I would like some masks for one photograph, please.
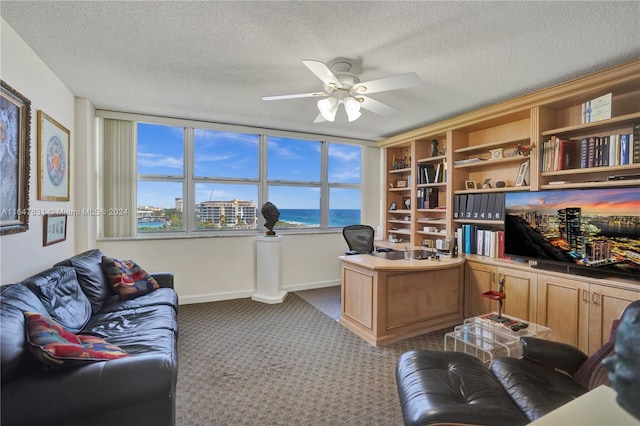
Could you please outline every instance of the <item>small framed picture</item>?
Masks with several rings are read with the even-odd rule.
[[[403,204],[405,209],[410,209],[411,207],[411,198],[409,197],[403,197]]]
[[[66,240],[67,222],[67,215],[59,214],[45,214],[43,217],[43,246],[47,246],[53,244],[64,241]]]
[[[400,180],[396,181],[396,187],[399,188],[403,188],[407,187],[407,181],[405,180]]]
[[[519,168],[515,183],[515,186],[523,186],[528,185],[529,176],[528,178],[529,161],[522,163]]]
[[[37,182],[38,200],[61,201],[70,201],[70,151],[70,131],[41,110],[38,110],[38,180]]]
[[[467,180],[465,182],[465,187],[467,190],[474,189],[474,190],[477,189],[477,186],[475,181]]]
[[[391,211],[395,211],[397,208],[396,203],[394,202],[392,202],[389,207],[390,212]]]

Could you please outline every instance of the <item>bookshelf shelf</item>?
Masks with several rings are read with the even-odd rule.
[[[433,209],[417,209],[418,212],[429,213],[446,213],[448,209],[444,208],[435,208]],[[420,223],[420,220],[419,221]]]
[[[561,176],[574,175],[591,174],[597,172],[605,172],[609,173],[629,171],[640,171],[640,164],[629,164],[631,165],[607,166],[586,168],[576,169],[570,169],[558,171],[548,172],[542,172],[540,176]]]
[[[560,135],[567,136],[575,135],[587,132],[591,132],[604,131],[610,129],[633,124],[635,122],[640,121],[640,112],[636,112],[594,122],[575,125],[552,129],[541,132],[542,136]]]
[[[479,220],[459,219],[455,219],[454,222],[462,224],[480,224],[497,226],[501,226],[505,223],[504,222],[499,220]]]
[[[409,187],[402,187],[398,188],[394,187],[395,188],[390,188],[389,191],[394,192],[398,192],[409,191],[412,189]]]
[[[446,160],[446,155],[441,155],[437,156],[419,159],[417,160],[417,164],[428,163],[436,162],[440,162],[444,160]]]
[[[478,145],[470,146],[456,149],[454,152],[459,153],[469,154],[489,151],[489,150],[502,147],[513,146],[520,144],[530,144],[530,138],[517,138],[515,139],[509,139],[486,143]]]
[[[490,160],[483,160],[475,162],[460,164],[454,164],[454,169],[477,168],[484,168],[486,167],[491,168],[501,164],[508,163],[529,161],[530,157],[526,156],[513,156],[511,157],[502,158]]]
[[[448,182],[438,182],[440,183],[421,184],[416,185],[418,189],[419,188],[438,187],[446,187],[447,183]]]
[[[407,174],[411,173],[411,168],[403,168],[401,169],[392,169],[387,172],[390,174]]]
[[[588,187],[592,188],[605,187],[621,187],[636,186],[640,185],[640,179],[630,179],[628,180],[602,181],[594,182],[588,182]],[[539,187],[542,189],[581,189],[586,187],[585,182],[577,182],[573,183],[553,184],[544,184]]]
[[[511,192],[515,192],[530,191],[530,186],[518,186],[520,187],[515,187],[493,188],[482,189],[458,190],[454,191],[454,194],[467,194],[488,193]]]

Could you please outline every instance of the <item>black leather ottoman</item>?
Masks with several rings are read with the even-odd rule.
[[[466,353],[414,350],[401,354],[396,365],[396,379],[405,425],[428,425],[442,423],[485,425],[525,425],[529,422],[512,401],[496,378],[480,360]]]

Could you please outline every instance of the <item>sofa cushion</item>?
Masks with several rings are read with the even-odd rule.
[[[56,263],[54,266],[72,266],[76,271],[77,277],[81,287],[90,302],[93,313],[99,312],[106,300],[110,298],[114,293],[112,288],[101,266],[103,254],[99,249],[93,249]]]
[[[31,352],[37,359],[47,366],[60,367],[72,367],[81,365],[91,362],[102,361],[121,358],[128,356],[122,349],[98,337],[77,335],[65,329],[49,317],[33,312],[25,312],[27,338]]]
[[[155,306],[171,306],[174,310],[178,311],[178,298],[177,294],[173,289],[165,288],[160,288],[145,295],[129,300],[121,300],[118,295],[113,295],[110,299],[106,301],[102,308],[101,313],[118,311],[122,310],[137,309],[142,307]]]
[[[609,340],[597,351],[593,354],[581,365],[573,376],[574,380],[583,386],[591,390],[603,384],[612,387],[611,383],[608,377],[609,369],[602,364],[603,360],[613,355],[614,353],[615,333],[620,322],[619,320],[614,320],[610,333]]]
[[[46,309],[49,316],[68,330],[75,333],[80,331],[87,323],[91,315],[91,304],[81,288],[77,279],[75,268],[64,266],[49,268],[21,282],[38,297]]]
[[[3,285],[0,291],[0,353],[2,385],[4,386],[9,383],[15,378],[34,370],[38,366],[36,360],[30,355],[26,341],[24,311],[32,311],[47,314],[46,309],[34,293],[21,284]]]
[[[159,288],[159,286],[155,279],[151,276],[135,262],[131,260],[119,260],[111,257],[103,256],[102,261],[102,266],[113,288],[119,295],[122,300],[129,300],[149,293]]]

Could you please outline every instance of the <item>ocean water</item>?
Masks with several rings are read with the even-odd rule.
[[[320,220],[320,209],[280,209],[280,221],[290,223],[295,225],[314,226],[319,226]],[[361,210],[357,209],[330,209],[329,227],[342,227],[361,223]],[[164,222],[138,222],[138,228],[158,228],[164,225]]]
[[[320,209],[279,209],[280,213],[280,221],[296,224],[310,226],[319,226],[320,220]],[[331,209],[329,217],[329,227],[342,227],[361,223],[361,210],[357,209]]]

